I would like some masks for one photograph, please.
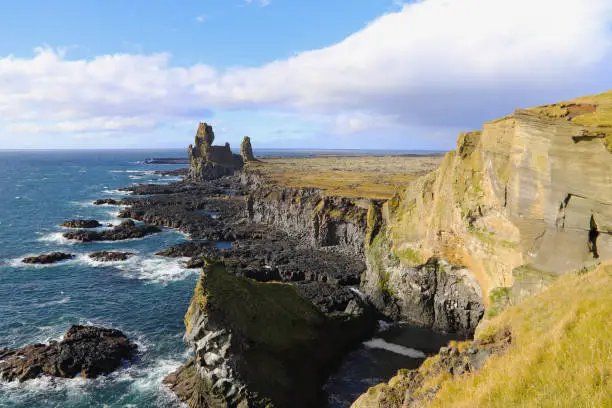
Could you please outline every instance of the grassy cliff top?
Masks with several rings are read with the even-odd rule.
[[[248,341],[280,352],[302,341],[308,341],[317,336],[316,328],[324,322],[324,316],[309,302],[301,297],[292,285],[280,283],[261,283],[246,278],[235,276],[225,270],[225,265],[218,263],[212,263],[206,267],[195,289],[194,301],[202,311],[212,313],[224,321],[233,332],[238,332],[240,336]]]
[[[259,171],[270,178],[274,182],[284,186],[297,188],[310,187],[324,190],[326,194],[333,196],[352,197],[360,197],[376,199],[385,199],[390,198],[399,190],[418,177],[439,167],[442,157],[438,156],[322,156],[312,157],[294,157],[264,158],[261,162],[248,163],[248,168]]]
[[[551,118],[564,119],[581,126],[592,128],[588,133],[589,136],[602,138],[608,149],[612,154],[612,89],[600,94],[580,97],[572,100],[532,108],[528,110],[537,114]]]

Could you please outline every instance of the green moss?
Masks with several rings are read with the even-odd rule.
[[[489,319],[496,316],[509,306],[511,296],[512,288],[508,287],[500,287],[492,290],[491,289],[489,297],[490,303],[488,309],[487,307],[486,315]]]
[[[491,248],[498,247],[508,248],[511,249],[516,249],[517,243],[511,241],[500,239],[495,239],[495,233],[490,231],[481,229],[471,224],[467,228],[468,232],[473,236],[483,243]]]
[[[223,265],[215,263],[208,266],[196,288],[195,296],[196,302],[203,312],[222,311],[224,318],[232,330],[255,344],[265,344],[267,348],[272,348],[279,351],[294,347],[296,342],[311,340],[317,336],[316,327],[323,322],[324,317],[311,303],[299,296],[292,285],[277,283],[261,283],[227,273]]]
[[[396,251],[398,258],[406,264],[410,266],[417,266],[422,264],[427,260],[420,253],[415,250],[411,248],[406,248],[400,251]]]

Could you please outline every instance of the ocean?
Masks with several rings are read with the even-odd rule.
[[[119,329],[137,342],[139,349],[138,360],[110,375],[91,380],[43,378],[20,383],[0,382],[0,407],[144,407],[177,407],[182,406],[162,384],[162,379],[190,357],[182,338],[184,330],[183,319],[200,271],[183,269],[180,259],[168,259],[153,254],[188,238],[171,229],[141,239],[116,242],[75,243],[63,239],[61,222],[72,219],[96,219],[105,224],[118,224],[118,206],[93,206],[93,200],[106,197],[120,198],[124,194],[117,189],[136,183],[169,183],[179,178],[154,175],[155,170],[171,170],[182,165],[142,164],[143,159],[154,157],[185,157],[184,149],[170,150],[64,151],[0,151],[0,348],[14,348],[60,338],[72,324],[90,324]],[[390,328],[381,332],[349,354],[327,385],[330,407],[342,408],[372,385],[388,379],[400,367],[416,367],[422,360],[422,352],[433,353],[449,338],[418,329]],[[53,251],[69,252],[78,255],[75,259],[48,266],[28,266],[20,262],[21,258]],[[117,250],[133,252],[137,255],[124,262],[100,263],[91,261],[86,254],[101,250]],[[274,155],[306,155],[320,152],[275,150],[255,153]],[[345,154],[347,151],[326,151],[325,154]]]

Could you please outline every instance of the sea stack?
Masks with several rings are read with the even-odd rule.
[[[241,146],[240,150],[242,158],[245,163],[257,161],[254,156],[253,153],[250,137],[246,136],[245,136],[241,144]]]
[[[212,127],[206,123],[200,122],[195,139],[195,144],[188,147],[188,151],[190,166],[188,178],[193,181],[197,181],[210,180],[233,174],[234,171],[243,167],[244,163],[240,155],[233,154],[228,143],[223,146],[213,146],[215,135]]]

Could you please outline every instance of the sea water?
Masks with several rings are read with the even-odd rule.
[[[63,238],[61,234],[67,230],[59,226],[63,221],[75,218],[96,219],[105,224],[119,224],[117,216],[120,207],[91,205],[94,200],[107,197],[120,198],[125,194],[117,190],[135,183],[167,183],[178,179],[154,174],[154,170],[170,170],[182,166],[170,165],[147,165],[139,163],[146,157],[184,157],[184,150],[166,151],[0,151],[0,348],[13,348],[60,338],[72,324],[90,324],[120,329],[138,343],[139,351],[136,363],[120,369],[111,375],[92,380],[47,378],[18,383],[0,382],[0,407],[174,407],[180,405],[172,394],[162,384],[162,379],[190,357],[182,338],[184,331],[183,321],[199,272],[182,268],[181,260],[158,257],[154,253],[186,239],[182,233],[166,229],[161,233],[140,239],[114,242],[76,243]],[[52,252],[59,251],[75,254],[75,259],[48,266],[25,265],[21,263],[22,257]],[[86,254],[103,250],[131,251],[136,255],[124,262],[105,263],[92,261]]]

